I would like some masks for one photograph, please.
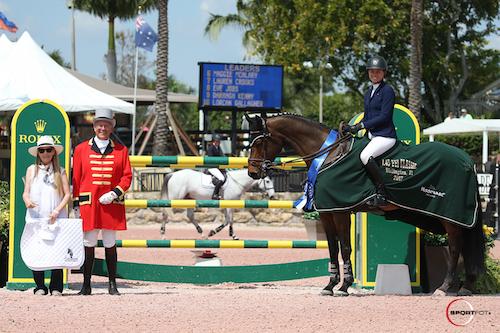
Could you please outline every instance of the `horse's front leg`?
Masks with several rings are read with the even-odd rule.
[[[233,209],[226,209],[225,213],[226,223],[227,224],[229,224],[229,236],[233,238],[231,239],[238,240],[239,240],[239,237],[236,236],[234,232],[233,225]]]
[[[329,283],[325,286],[321,292],[321,295],[331,296],[334,294],[333,289],[340,281],[339,267],[338,254],[339,250],[336,236],[336,232],[332,214],[330,213],[320,213],[320,220],[322,224],[325,231],[328,243],[328,247],[330,256],[330,261],[329,268],[330,276]]]
[[[462,230],[460,227],[452,225],[446,222],[445,227],[448,234],[448,238],[449,260],[447,264],[447,273],[444,280],[442,285],[435,291],[433,295],[438,296],[443,296],[450,292],[454,292],[458,291],[459,286],[460,282],[458,278],[457,270],[458,260],[463,247],[463,239]]]
[[[213,236],[219,232],[227,226],[228,224],[227,211],[230,209],[224,209],[225,221],[220,225],[214,229],[212,229],[209,233],[208,237],[212,237]]]
[[[187,216],[191,224],[192,223],[194,225],[197,231],[200,235],[201,236],[203,232],[203,230],[199,224],[197,222],[194,217],[194,210],[190,208],[188,208],[187,211]]]
[[[160,229],[161,240],[162,239],[166,239],[165,233],[166,229],[166,224],[168,220],[168,215],[165,211],[163,212],[162,213],[162,223]]]
[[[334,296],[348,296],[348,288],[354,283],[354,278],[352,268],[351,259],[350,259],[352,250],[351,246],[350,237],[351,222],[349,213],[345,214],[339,214],[334,214],[335,227],[337,231],[338,238],[340,242],[341,255],[343,260],[343,279],[341,287],[337,290],[334,291]]]

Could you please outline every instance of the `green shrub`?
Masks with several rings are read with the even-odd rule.
[[[8,236],[10,215],[10,205],[9,184],[4,181],[0,181],[0,242],[2,242],[4,247],[8,246]]]
[[[303,215],[304,219],[313,220],[319,220],[319,212],[315,211],[311,212],[305,212]]]

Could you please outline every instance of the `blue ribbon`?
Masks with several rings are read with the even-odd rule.
[[[307,179],[306,183],[304,187],[304,193],[299,199],[295,201],[294,206],[299,209],[303,208],[305,212],[306,211],[311,211],[314,197],[314,189],[318,173],[327,156],[330,152],[328,151],[323,154],[315,158],[312,162],[307,175]],[[320,149],[321,150],[333,144],[337,140],[338,132],[334,130],[331,130],[327,138],[324,142]]]

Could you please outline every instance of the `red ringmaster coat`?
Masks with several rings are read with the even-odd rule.
[[[121,144],[115,143],[111,139],[103,155],[92,138],[88,141],[81,143],[75,148],[73,158],[73,175],[72,179],[74,206],[79,206],[81,217],[83,221],[83,231],[90,231],[96,229],[121,230],[126,230],[126,221],[124,201],[124,194],[130,186],[132,177],[131,168],[127,148]],[[109,205],[102,205],[99,201],[100,196],[110,191],[114,191],[119,197]]]

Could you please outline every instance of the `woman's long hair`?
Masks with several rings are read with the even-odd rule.
[[[54,173],[54,183],[57,193],[62,197],[64,193],[63,191],[61,170],[59,162],[59,158],[54,146],[54,155],[51,162]],[[38,151],[37,154],[36,159],[36,163],[37,167],[35,169],[35,178],[38,174],[38,170],[39,170],[38,166],[43,164],[41,160]]]

